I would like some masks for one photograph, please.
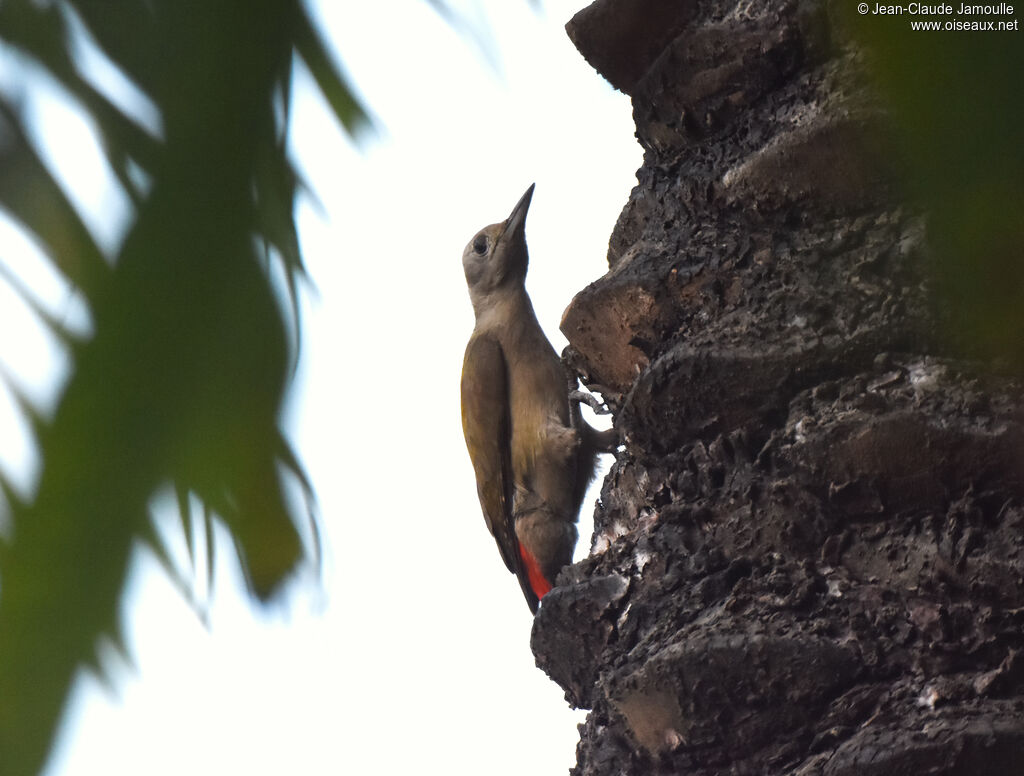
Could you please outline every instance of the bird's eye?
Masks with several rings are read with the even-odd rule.
[[[473,249],[476,254],[483,255],[487,252],[487,238],[483,235],[478,235],[473,242]]]

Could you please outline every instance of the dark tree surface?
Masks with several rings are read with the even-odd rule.
[[[951,246],[979,222],[935,223],[966,196],[947,181],[928,187],[936,161],[908,150],[904,127],[929,113],[938,90],[924,86],[912,111],[887,108],[868,71],[868,55],[838,6],[775,0],[673,2],[598,0],[567,25],[577,47],[615,86],[631,95],[645,163],[609,243],[610,272],[576,296],[563,321],[570,361],[608,400],[625,441],[597,505],[593,556],[565,571],[536,618],[532,642],[539,665],[565,689],[569,702],[592,710],[582,732],[576,776],[623,774],[1019,774],[1024,764],[1024,419],[1017,380],[968,351],[997,352],[1001,341],[977,341],[982,325],[965,326],[971,336],[949,337],[972,312],[966,294],[952,312],[935,287],[949,284],[948,268],[970,266]],[[1001,231],[987,237],[976,271],[1019,265],[1020,187],[985,156],[949,160],[947,167],[987,198],[993,188],[1007,197]],[[917,143],[940,150],[963,118],[955,91],[946,100],[953,123],[916,136]],[[907,55],[907,72],[921,73],[920,49]],[[1019,171],[1018,148],[1000,164]],[[989,109],[983,98],[971,93],[968,103]]]

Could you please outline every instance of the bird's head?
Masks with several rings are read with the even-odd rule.
[[[478,232],[464,249],[463,264],[467,281],[474,306],[497,290],[506,287],[521,287],[525,280],[528,263],[528,257],[525,234],[525,220],[534,189],[532,183],[506,220],[500,223],[489,225]]]

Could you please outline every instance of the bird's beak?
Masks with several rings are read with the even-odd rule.
[[[535,184],[531,184],[514,208],[512,212],[505,223],[505,233],[514,233],[525,230],[525,221],[535,186]]]

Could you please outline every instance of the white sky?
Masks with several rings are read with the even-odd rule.
[[[342,136],[304,74],[296,85],[293,152],[324,208],[304,202],[299,212],[302,245],[317,291],[304,303],[305,349],[291,408],[291,433],[316,487],[327,544],[323,584],[300,578],[277,607],[258,611],[247,602],[225,536],[220,537],[209,629],[202,624],[148,553],[137,552],[124,609],[134,667],[115,669],[113,692],[88,675],[79,680],[48,776],[202,774],[557,773],[571,767],[583,713],[568,710],[559,688],[534,666],[529,646],[531,619],[518,585],[505,570],[480,514],[459,420],[459,371],[473,319],[461,266],[462,248],[481,226],[504,219],[530,182],[538,183],[526,227],[532,257],[528,283],[536,311],[558,351],[564,344],[557,322],[573,294],[604,273],[607,238],[634,182],[642,154],[634,141],[629,99],[612,91],[573,48],[561,26],[586,0],[546,0],[538,13],[524,0],[485,3],[494,67],[421,0],[351,3],[323,1],[318,8],[350,74],[385,131],[357,150]],[[117,245],[123,208],[87,132],[47,90],[36,89],[29,102],[45,132],[46,151],[64,171],[102,245]],[[0,362],[36,397],[52,406],[63,367],[58,350],[33,329],[19,301],[0,279],[0,326],[23,334],[2,344]],[[31,258],[31,246],[0,219],[0,260],[25,278],[58,313],[88,325],[75,300]],[[0,465],[29,488],[37,462],[4,389],[0,388]],[[588,547],[595,486],[582,511],[580,557]],[[10,62],[0,55],[0,89],[11,82]]]

